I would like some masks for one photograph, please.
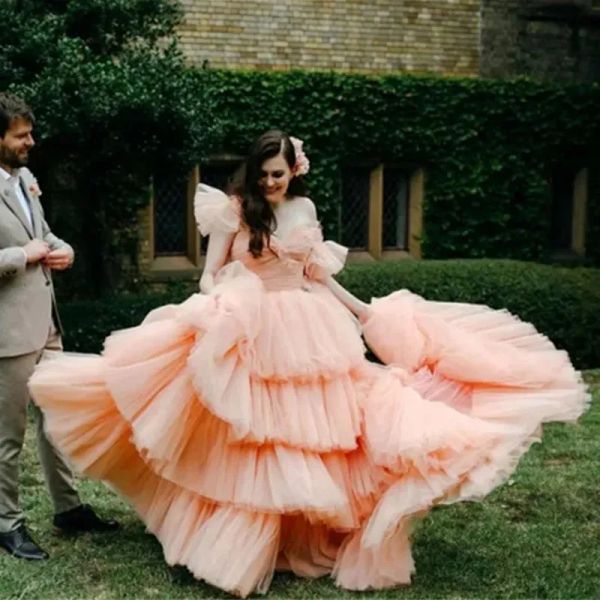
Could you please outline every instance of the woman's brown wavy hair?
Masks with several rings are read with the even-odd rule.
[[[242,217],[250,232],[249,250],[254,257],[260,256],[264,247],[265,240],[268,248],[270,236],[276,227],[276,220],[272,207],[265,198],[259,186],[263,162],[281,153],[292,171],[296,162],[296,153],[288,135],[280,130],[271,130],[264,133],[254,142],[244,166],[234,186],[234,192],[241,200]],[[295,175],[291,180],[287,192],[288,196],[303,196],[306,192],[303,180]]]

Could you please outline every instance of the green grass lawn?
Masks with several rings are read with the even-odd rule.
[[[372,593],[352,593],[338,590],[330,579],[302,580],[286,574],[276,574],[268,598],[578,598],[600,598],[600,369],[585,374],[594,389],[594,405],[578,426],[552,425],[546,428],[543,444],[536,444],[522,462],[513,479],[481,503],[466,503],[436,509],[419,527],[415,535],[414,552],[417,570],[412,587]],[[0,598],[190,598],[229,597],[224,593],[197,581],[183,568],[170,568],[163,562],[161,548],[128,506],[99,483],[83,480],[79,484],[84,500],[93,504],[101,513],[118,518],[124,524],[121,532],[108,535],[86,535],[75,538],[62,538],[53,533],[51,523],[52,512],[38,465],[30,429],[24,456],[21,480],[22,502],[29,518],[29,527],[40,544],[51,553],[51,560],[41,564],[18,561],[4,554],[0,555]]]

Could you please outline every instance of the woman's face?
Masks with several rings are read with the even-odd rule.
[[[270,203],[279,203],[285,201],[288,188],[293,176],[292,172],[282,153],[268,159],[263,162],[259,176],[258,184],[266,200]]]

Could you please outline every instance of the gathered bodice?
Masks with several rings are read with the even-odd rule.
[[[307,279],[320,279],[338,272],[343,268],[348,249],[332,241],[324,242],[320,225],[316,219],[297,226],[284,236],[276,234],[271,235],[260,256],[254,257],[249,251],[249,232],[241,219],[239,202],[234,198],[229,198],[221,191],[200,183],[194,202],[195,215],[198,226],[203,235],[209,235],[214,232],[234,234],[229,256],[229,263],[221,270],[229,275],[239,273],[237,269],[231,269],[232,264],[242,265],[246,273],[250,271],[259,277],[268,291],[299,289],[303,288]]]
[[[259,257],[255,257],[248,251],[249,233],[247,229],[241,228],[234,237],[230,253],[230,257],[232,261],[238,260],[248,269],[260,277],[266,289],[270,291],[302,288],[305,283],[305,268],[309,260],[312,248],[315,243],[321,242],[321,234],[318,224],[298,226],[288,236],[283,239],[274,234],[270,236],[269,246],[266,243],[262,253]]]

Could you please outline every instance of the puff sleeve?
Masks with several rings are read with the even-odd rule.
[[[202,183],[198,185],[194,200],[194,213],[197,226],[203,236],[209,235],[214,232],[233,233],[238,231],[240,226],[240,213],[239,204],[220,190]]]
[[[310,279],[321,280],[331,275],[335,275],[343,269],[348,252],[347,248],[333,241],[322,241],[322,234],[318,234],[320,239],[313,244],[305,266],[305,275]]]

